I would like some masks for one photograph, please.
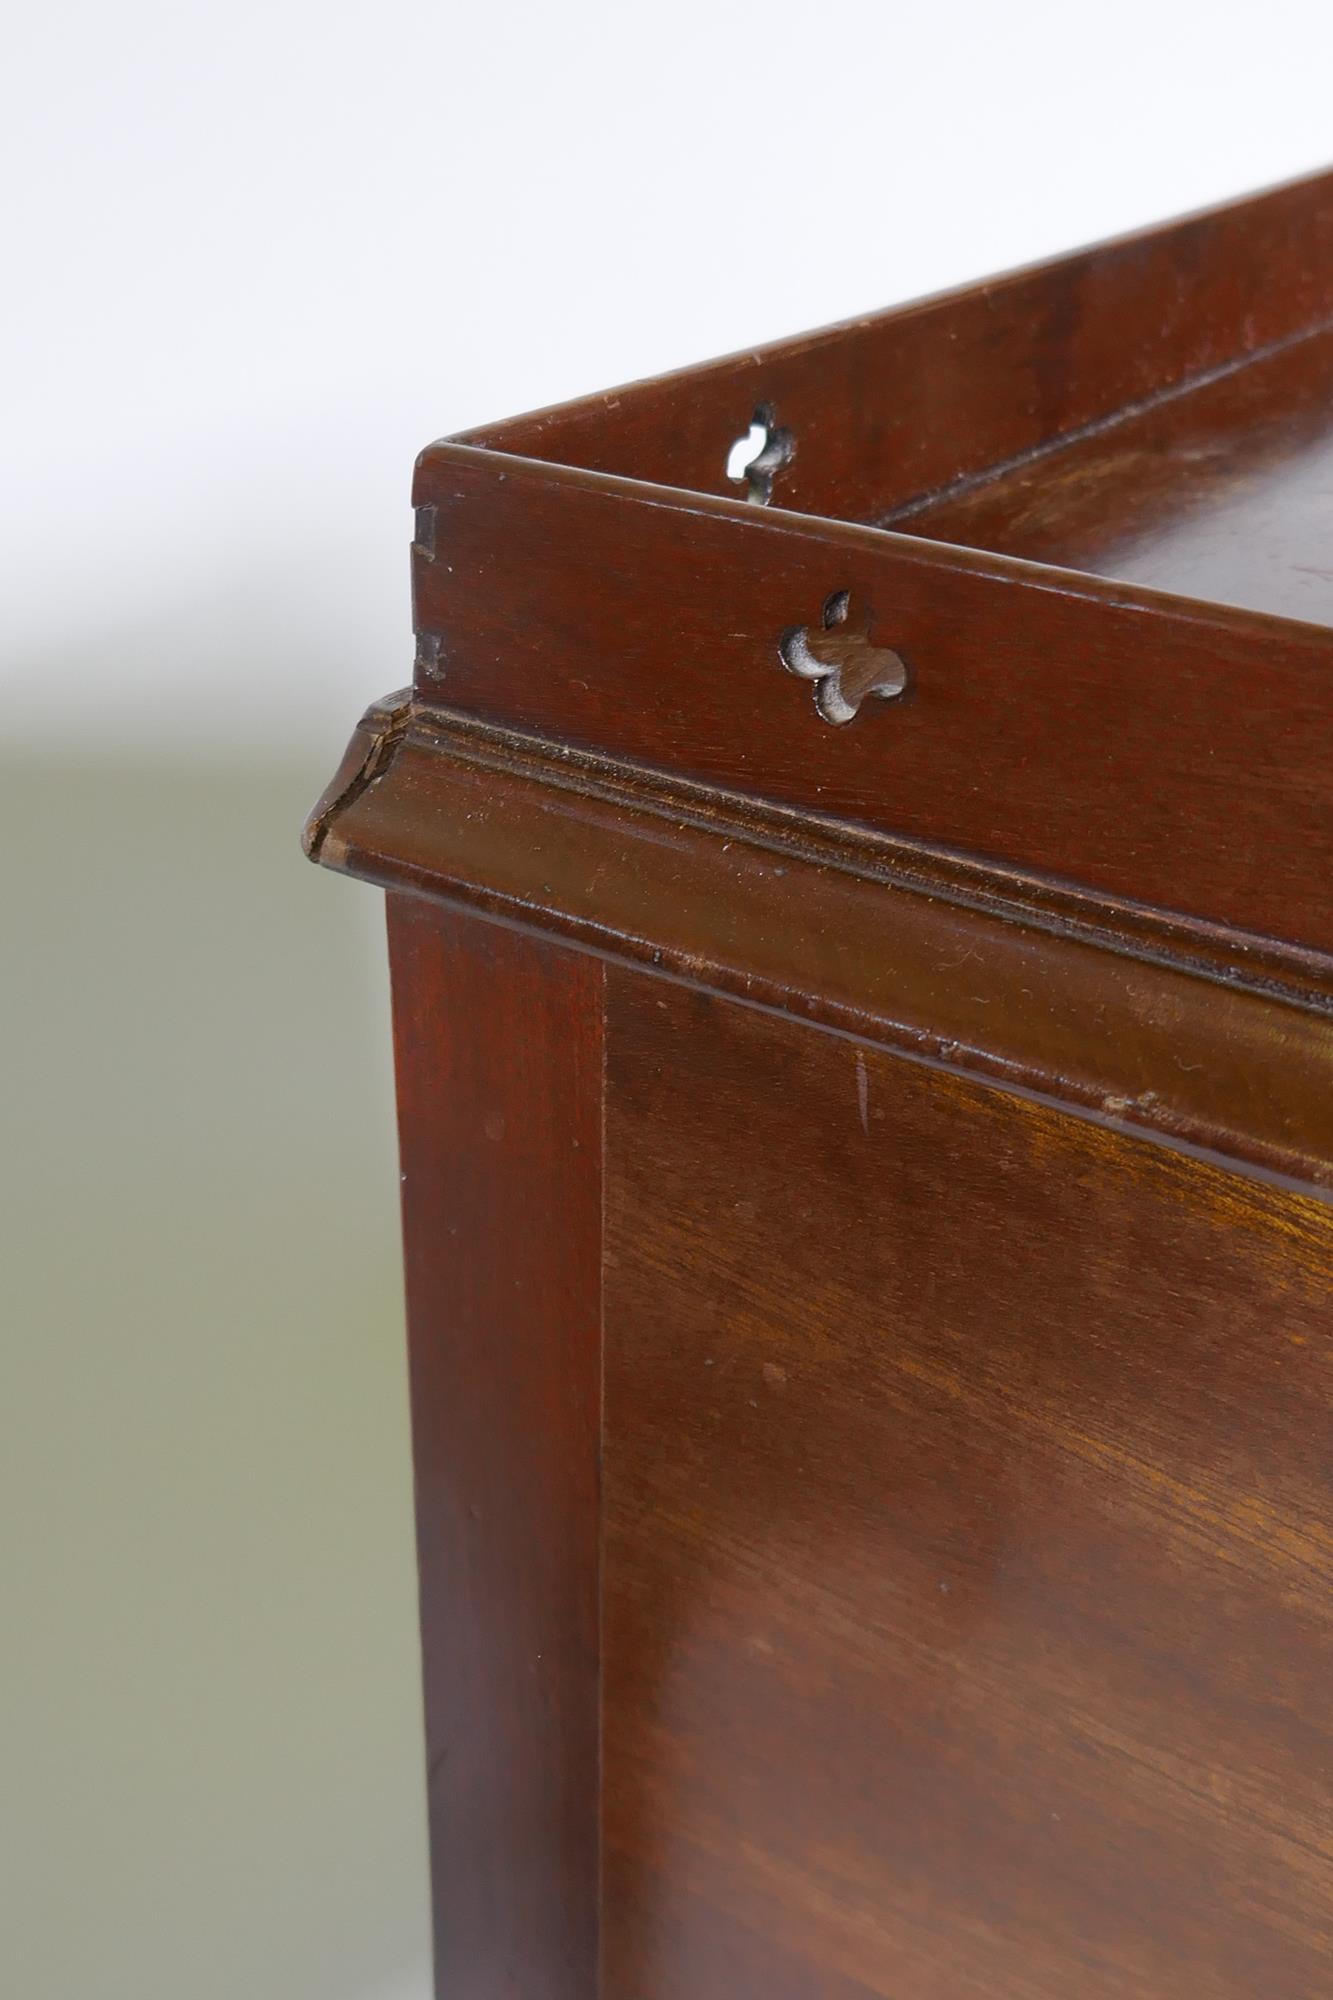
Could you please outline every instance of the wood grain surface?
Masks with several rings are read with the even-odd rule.
[[[1333,173],[1023,272],[428,447],[415,472],[415,687],[368,717],[306,828],[313,858],[389,886],[439,1994],[454,2000],[1325,2000],[1333,1986],[1333,1243],[1333,986],[1333,569],[1323,555],[1333,376]],[[762,411],[759,471],[728,480],[728,450]]]
[[[827,2000],[1316,2000],[1327,1992],[1333,1925],[1330,1674],[1333,1657],[1333,1220],[1322,1207],[726,1002],[613,972],[608,1015],[605,1529],[605,2000]]]
[[[912,500],[1011,459],[1304,334],[1333,316],[1333,174],[1325,173],[891,311],[879,312],[468,433],[468,444],[710,494],[737,494],[725,472],[729,449],[761,405],[769,406],[794,447],[770,490],[774,506],[870,523]],[[867,299],[892,277],[867,262]]]
[[[416,556],[416,622],[433,643],[417,670],[418,697],[544,739],[668,772],[821,819],[863,826],[1117,897],[1325,951],[1333,949],[1333,806],[1328,785],[1333,632],[906,537],[687,496],[441,444],[422,457],[415,491],[434,511],[434,551]],[[821,720],[809,685],[784,670],[779,648],[785,631],[818,619],[830,593],[844,589],[869,611],[874,642],[900,653],[912,675],[909,692],[891,703],[870,703],[843,729]]]
[[[678,786],[661,787],[568,756],[543,757],[468,725],[417,709],[406,728],[392,709],[384,722],[396,745],[388,765],[372,750],[379,775],[321,821],[321,859],[361,877],[467,905],[607,955],[894,1047],[921,1060],[1038,1093],[1083,1115],[1163,1137],[1308,1186],[1333,1187],[1333,966],[1305,955],[1265,954],[1233,936],[1147,925],[1144,912],[1087,907],[1037,886],[945,869],[918,852],[821,839],[818,826],[777,821]]]
[[[1178,397],[1139,408],[1063,447],[890,518],[893,526],[936,539],[1120,578],[1197,598],[1328,624],[1333,618],[1333,566],[1327,533],[1333,474],[1333,336],[1327,329]]]
[[[598,1898],[598,1523],[599,1519],[602,973],[598,963],[399,895],[390,910],[423,1650],[437,1990],[451,2000],[589,2000],[595,1990]]]

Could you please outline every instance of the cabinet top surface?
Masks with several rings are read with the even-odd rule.
[[[1248,359],[1177,393],[1122,414],[1073,439],[910,508],[883,524],[942,541],[1118,578],[1194,598],[1333,626],[1333,330],[1319,329],[1259,358]]]

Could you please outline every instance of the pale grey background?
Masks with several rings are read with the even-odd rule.
[[[361,706],[407,678],[406,491],[415,449],[440,432],[949,284],[1303,170],[1332,152],[1333,18],[1322,4],[1007,4],[517,4],[52,0],[7,24],[0,116],[6,168],[0,356],[4,386],[4,1154],[0,1979],[28,2000],[420,2000],[428,1975],[415,1612],[383,965],[377,898],[307,868],[295,837]]]

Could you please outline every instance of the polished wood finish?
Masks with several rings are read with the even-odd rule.
[[[1320,2000],[1333,1986],[1333,1286],[1333,572],[1322,555],[1333,307],[1333,174],[964,291],[428,447],[415,473],[415,682],[368,713],[305,832],[314,859],[390,889],[439,1991],[443,2000]],[[726,458],[753,421],[757,436],[738,484]]]
[[[1333,318],[1327,276],[1333,256],[1333,176],[1324,173],[1265,194],[909,306],[874,315],[469,433],[470,445],[709,494],[735,494],[725,472],[728,449],[761,406],[770,409],[795,445],[771,486],[775,504],[809,513],[870,523],[921,497],[1297,338]]]
[[[602,1015],[600,966],[409,898],[390,902],[433,1885],[436,1970],[441,1992],[481,2000],[584,2000],[595,1988],[598,1929],[598,1646]]]
[[[1333,565],[1328,542],[1329,501],[1333,488],[1333,333],[1323,329],[1242,368],[1231,368],[1185,393],[1144,407],[1033,458],[892,516],[893,526],[936,539],[1125,579],[1231,606],[1243,606],[1327,625],[1333,618]]]
[[[446,444],[423,455],[414,490],[430,509],[435,553],[416,556],[417,621],[428,641],[416,684],[426,703],[833,820],[875,829],[1297,945],[1333,950],[1333,915],[1325,860],[1333,840],[1327,778],[1333,631],[1206,606],[909,537],[609,482],[565,468],[499,460]],[[905,657],[914,678],[909,694],[836,731],[812,716],[808,692],[784,670],[779,647],[787,629],[817,620],[829,593],[846,589],[871,608],[875,639]]]
[[[1330,1682],[1333,1659],[1333,1211],[1052,1112],[718,1000],[615,973],[608,1008],[604,1633],[605,1992],[730,2000],[738,1993],[959,2000],[964,1996],[1314,2000],[1333,1963]]]
[[[1328,1018],[1332,965],[1257,952],[1229,935],[1180,931],[1133,910],[1108,913],[1031,885],[1027,903],[1015,902],[1011,878],[951,868],[897,843],[842,845],[811,825],[721,809],[691,786],[660,786],[569,759],[527,755],[510,740],[396,708],[372,719],[363,742],[394,738],[394,782],[356,790],[331,823],[317,819],[321,856],[332,865],[387,885],[424,890],[693,983],[705,983],[801,1019],[856,1032],[924,1061],[1053,1097],[1072,1110],[1315,1186],[1333,1186],[1333,1041]]]

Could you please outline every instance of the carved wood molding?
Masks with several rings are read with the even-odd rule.
[[[342,795],[316,809],[322,863],[380,884],[438,897],[566,941],[1028,1093],[1116,1127],[1203,1152],[1333,1197],[1333,1037],[1328,990],[1225,961],[1226,941],[1103,908],[1097,923],[1086,904],[1012,877],[1006,898],[999,875],[878,838],[857,839],[625,767],[552,750],[452,713],[395,701],[369,713],[356,736]],[[1208,1058],[1180,1066],[1183,1035]]]

